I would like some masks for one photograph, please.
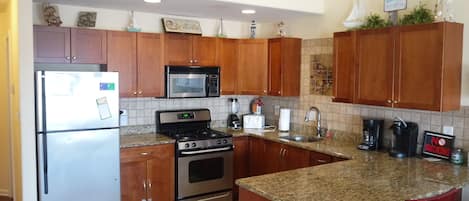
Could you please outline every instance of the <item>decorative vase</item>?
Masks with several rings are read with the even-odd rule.
[[[286,36],[285,25],[283,21],[278,24],[277,25],[278,30],[277,35],[281,37],[285,37]]]
[[[252,20],[250,28],[250,38],[253,39],[256,37],[256,24],[255,20]]]
[[[453,8],[452,6],[453,0],[437,0],[436,4],[435,5],[435,20],[438,21],[444,21],[453,22],[454,20]]]
[[[365,16],[365,6],[362,0],[354,0],[353,6],[352,10],[350,14],[343,23],[345,27],[350,29],[357,28],[364,24],[364,22],[363,20]]]
[[[142,29],[137,27],[135,18],[134,11],[130,11],[130,15],[129,24],[127,28],[127,31],[130,32],[140,32],[141,30]]]
[[[224,18],[220,18],[220,23],[217,35],[217,37],[221,38],[225,38],[227,37],[224,32],[223,19]]]

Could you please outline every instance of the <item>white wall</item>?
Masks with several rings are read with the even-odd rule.
[[[307,12],[316,13],[323,13],[324,11],[324,1],[328,1],[326,0],[288,0],[290,1],[282,0],[217,0],[219,1],[223,1],[227,2],[243,4],[260,6],[267,7],[284,9],[291,10]]]
[[[62,26],[72,27],[76,27],[78,12],[83,11],[97,11],[97,21],[96,28],[100,29],[115,30],[123,30],[128,25],[129,19],[129,11],[108,9],[84,7],[65,5],[58,5],[60,15],[63,22]],[[135,12],[136,21],[138,26],[141,27],[143,32],[154,32],[158,33],[163,31],[161,20],[162,17],[176,17],[154,13]],[[249,28],[250,24],[246,22],[230,21],[224,20],[225,34],[232,38],[240,38],[249,36]],[[215,36],[217,33],[219,25],[219,20],[215,19],[197,18],[188,18],[190,19],[194,19],[199,21],[202,27],[203,35],[208,36]],[[37,3],[34,3],[33,14],[34,24],[46,24],[43,20],[41,9],[41,4]],[[177,16],[179,18],[185,18],[181,17]]]
[[[314,16],[291,21],[286,21],[288,35],[307,39],[316,38],[330,38],[334,32],[347,30],[341,25],[350,12],[352,5],[352,1],[334,0],[327,0],[325,3],[325,10],[324,15],[318,16]],[[461,101],[462,105],[469,106],[469,33],[466,26],[464,34],[464,45],[462,91],[462,96]],[[453,5],[455,18],[457,22],[469,25],[469,14],[466,9],[469,8],[469,1],[465,0],[455,0]],[[370,13],[377,13],[387,17],[383,12],[383,1],[371,0],[364,0]],[[419,0],[408,0],[408,9],[402,12],[408,12],[416,6],[419,2]],[[434,0],[422,0],[428,7],[432,9],[435,2]],[[262,33],[263,36],[268,35],[274,32],[272,27],[271,33]],[[262,26],[273,27],[273,25],[267,26],[266,24]],[[268,30],[265,27],[263,31]]]

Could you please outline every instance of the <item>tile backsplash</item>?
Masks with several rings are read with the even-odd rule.
[[[455,146],[464,148],[469,151],[469,107],[462,107],[459,111],[440,113],[442,112],[436,112],[379,107],[339,103],[333,103],[331,96],[313,95],[311,88],[315,86],[310,85],[311,67],[311,55],[322,54],[327,54],[332,52],[332,43],[330,38],[322,39],[304,40],[302,48],[302,64],[301,97],[264,97],[265,107],[264,109],[266,117],[268,123],[275,124],[278,120],[278,116],[275,116],[274,107],[278,106],[292,109],[292,122],[298,124],[308,124],[312,126],[315,123],[304,123],[304,116],[311,106],[315,106],[320,109],[322,116],[322,125],[329,129],[347,132],[357,135],[361,135],[362,129],[362,120],[368,118],[374,118],[385,119],[385,135],[388,140],[391,136],[393,132],[389,129],[395,116],[398,116],[407,121],[418,123],[419,127],[419,144],[422,144],[423,135],[423,131],[427,130],[437,132],[442,132],[443,126],[450,126],[454,127],[454,134],[456,138]]]
[[[212,127],[226,127],[227,118],[230,112],[231,112],[229,98],[238,98],[240,105],[240,110],[239,114],[245,114],[249,112],[249,104],[256,96],[222,96],[218,98],[205,98],[183,99],[167,99],[145,98],[120,98],[120,110],[127,110],[128,116],[127,126],[155,125],[155,111],[160,110],[168,110],[189,109],[206,108],[210,109],[212,117]]]

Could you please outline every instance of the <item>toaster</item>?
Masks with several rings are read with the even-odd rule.
[[[243,116],[243,128],[248,129],[260,129],[264,128],[265,122],[265,116],[263,115],[252,114],[248,114]]]

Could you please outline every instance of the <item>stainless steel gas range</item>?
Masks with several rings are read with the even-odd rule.
[[[233,175],[233,149],[232,136],[225,133],[213,130],[210,127],[211,117],[209,109],[195,109],[193,110],[182,110],[160,111],[156,111],[156,123],[157,133],[163,134],[176,139],[176,176],[176,197],[178,201],[232,201]]]

